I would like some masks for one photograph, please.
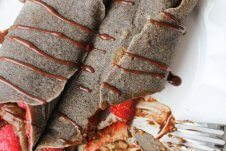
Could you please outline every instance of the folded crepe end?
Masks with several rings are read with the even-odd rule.
[[[29,108],[25,103],[17,103],[19,104],[13,103],[8,103],[4,104],[0,104],[0,150],[5,150],[5,148],[10,151],[16,151],[27,150],[29,147],[31,140],[30,141],[31,131],[31,125],[29,121],[30,117]]]

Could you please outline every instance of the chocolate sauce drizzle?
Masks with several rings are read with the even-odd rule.
[[[86,87],[82,85],[78,85],[80,90],[82,90],[88,93],[91,93],[93,91],[91,89]]]
[[[38,28],[34,27],[25,26],[21,25],[14,25],[16,26],[12,26],[11,29],[17,29],[28,30],[41,32],[49,34],[65,40],[69,42],[75,46],[80,46],[79,48],[87,50],[85,51],[90,51],[94,50],[99,51],[105,53],[107,52],[104,50],[98,49],[93,47],[92,44],[87,43],[83,42],[78,42],[74,40],[59,32],[52,31]],[[81,65],[83,70],[89,72],[94,73],[95,71],[92,67],[88,65],[84,65],[68,61],[63,60],[59,60],[59,59],[51,56],[47,54],[47,56],[45,53],[45,57],[49,59],[51,59],[57,63],[64,64],[62,65],[75,66],[80,67]],[[16,40],[21,43],[21,42],[26,43],[27,41],[29,45],[33,46],[34,45],[30,43],[32,42],[28,42],[28,41],[21,38],[17,37],[14,36],[14,38],[10,37],[8,38],[15,40]],[[36,50],[35,52],[37,52],[43,51],[39,49],[39,51]],[[41,54],[43,56],[44,56],[43,53],[38,53]]]
[[[127,55],[140,60],[145,61],[151,64],[156,66],[165,71],[168,71],[169,67],[167,65],[157,61],[144,57],[137,54],[132,53],[128,52],[125,52]]]
[[[75,27],[77,27],[81,30],[89,34],[96,35],[102,39],[107,40],[115,40],[115,38],[107,34],[103,34],[97,33],[89,28],[74,21],[66,18],[64,17],[52,7],[46,3],[42,1],[38,0],[30,0],[30,1],[35,3],[43,7],[51,14],[57,18]]]
[[[120,96],[121,95],[121,91],[115,87],[106,82],[103,82],[102,85],[103,88],[106,89],[115,94],[117,94],[117,96]]]
[[[103,50],[98,48],[94,48],[91,50],[96,51],[98,51],[104,53],[102,54],[106,54],[106,50]]]
[[[27,26],[21,25],[15,25],[10,28],[11,29],[15,29],[28,30],[33,31],[40,32],[52,35],[53,36],[55,36],[61,39],[63,39],[70,43],[79,49],[85,51],[89,52],[92,51],[98,51],[103,53],[107,53],[105,52],[107,51],[103,50],[93,47],[93,44],[81,41],[77,41],[70,38],[64,34],[59,32],[47,30],[34,27]]]
[[[180,77],[175,75],[171,72],[169,72],[167,79],[167,81],[171,84],[175,86],[177,86],[181,85],[182,81]]]
[[[172,72],[168,72],[169,69],[169,67],[167,65],[157,61],[141,56],[140,55],[128,52],[126,52],[124,53],[133,58],[135,58],[144,61],[145,61],[160,68],[160,69],[169,73],[167,77],[167,74],[165,73],[158,73],[145,71],[129,69],[123,67],[117,64],[114,64],[116,67],[124,71],[125,72],[133,74],[142,75],[150,75],[160,79],[164,79],[166,78],[169,83],[175,86],[179,86],[181,83],[181,78],[173,74],[172,73]],[[107,89],[113,92],[117,92],[117,93],[121,94],[121,91],[105,82],[103,84],[103,88]],[[112,91],[113,90],[115,91]]]
[[[124,0],[114,0],[114,2],[125,4],[134,5],[136,3],[134,1]]]
[[[172,23],[167,22],[163,21],[156,20],[152,19],[150,19],[150,23],[160,26],[162,26],[170,29],[173,30],[180,32],[183,34],[187,33],[186,32],[186,29],[174,16],[169,13],[165,12],[162,12],[164,18],[165,18],[171,21]]]
[[[82,128],[74,121],[65,114],[59,111],[56,113],[61,117],[63,118],[70,123],[77,129],[81,132],[82,130]]]
[[[13,40],[23,45],[31,50],[44,57],[57,63],[64,65],[71,66],[75,66],[79,67],[80,66],[76,63],[70,61],[66,61],[61,59],[56,58],[46,53],[40,49],[35,46],[34,44],[27,40],[23,39],[19,37],[13,36],[8,36],[7,38],[11,40]]]
[[[91,66],[87,65],[83,65],[81,68],[82,70],[87,72],[94,73],[95,71],[95,69]]]
[[[62,33],[54,31],[47,30],[34,27],[25,26],[21,25],[15,25],[11,27],[11,29],[15,29],[28,30],[33,31],[40,32],[52,35],[53,36],[55,36],[61,39],[63,39],[70,43],[79,49],[86,51],[91,51],[97,49],[93,47],[93,44],[85,42],[79,41],[79,42],[72,39],[68,37]]]
[[[17,29],[28,30],[41,32],[49,34],[65,40],[69,42],[75,46],[86,51],[90,51],[94,50],[99,51],[105,53],[107,51],[96,48],[93,47],[92,44],[84,42],[78,42],[74,40],[59,32],[47,30],[34,27],[25,26],[21,25],[14,25],[16,26],[12,26],[11,29]],[[61,60],[61,62],[59,62],[59,58],[57,61],[55,57],[54,61],[55,59],[56,61],[54,62],[60,63],[65,65],[74,66],[82,66],[82,70],[83,69],[88,72],[94,73],[96,71],[90,66],[86,65],[76,64],[77,63]],[[21,38],[13,36],[15,37],[10,39],[13,39],[19,41],[17,42],[21,41],[28,42],[30,46],[31,45],[34,45],[29,42]],[[48,57],[50,60],[50,57],[53,58],[52,56]],[[47,57],[46,54],[45,57]],[[21,40],[18,40],[19,39]],[[40,50],[39,51],[40,53]],[[65,63],[62,63],[63,62]]]
[[[67,81],[68,79],[64,77],[52,74],[51,74],[36,67],[27,63],[14,59],[6,57],[0,57],[0,61],[5,61],[13,63],[17,65],[19,65],[27,68],[43,76],[45,76],[49,78],[53,78],[58,80]]]
[[[4,78],[0,76],[0,82],[1,82],[6,85],[10,87],[19,93],[27,97],[28,98],[38,102],[41,104],[46,104],[47,102],[47,101],[33,95],[28,93],[28,92],[25,91],[20,88]]]
[[[156,73],[152,72],[144,71],[139,70],[127,69],[117,64],[114,64],[115,66],[119,68],[128,73],[136,74],[141,75],[149,75],[153,76],[157,78],[163,79],[166,78],[166,74],[162,73]]]
[[[169,71],[169,67],[165,64],[162,63],[148,58],[135,54],[128,52],[124,52],[128,55],[134,58],[136,58],[140,60],[145,61],[160,68],[160,69],[169,73],[167,77],[167,81],[171,84],[175,86],[177,86],[181,85],[182,81],[180,77],[175,75],[171,72],[169,72],[167,71]],[[162,78],[164,78],[167,76],[163,76],[161,73],[160,76],[161,74],[160,78],[162,75]],[[124,67],[124,71],[128,70],[129,69],[125,69]],[[142,73],[144,71],[139,72],[141,71],[138,72]],[[117,65],[118,67],[123,68],[121,67]]]

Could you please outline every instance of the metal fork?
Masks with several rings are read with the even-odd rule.
[[[186,120],[182,121],[177,120],[175,123],[175,130],[163,136],[160,140],[163,144],[169,148],[169,150],[176,151],[186,150],[191,151],[226,151],[226,144],[225,146],[226,138],[226,125],[209,123],[194,122]],[[160,123],[155,119],[163,119],[171,112],[170,108],[161,103],[154,100],[146,99],[143,101],[139,101],[136,107],[137,112],[135,117],[132,123],[132,127],[133,126],[148,133],[157,138],[159,131],[161,128],[161,126],[157,124]],[[151,125],[150,123],[151,120]]]
[[[170,133],[162,138],[161,141],[171,148],[178,148],[182,150],[195,150],[214,151],[223,151],[225,147],[226,135],[225,136],[226,129],[226,125],[209,123],[194,122],[188,121],[176,121],[176,130]]]

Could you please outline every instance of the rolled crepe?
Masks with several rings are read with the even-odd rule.
[[[18,123],[14,119],[21,119],[24,121],[18,124],[23,127],[30,124],[29,132],[28,131],[21,133],[20,130],[15,128],[17,134],[20,138],[21,147],[23,151],[30,150],[37,141],[46,125],[48,119],[69,78],[77,72],[79,68],[85,71],[92,72],[92,67],[87,65],[82,64],[87,52],[96,50],[91,43],[94,35],[98,35],[98,37],[106,40],[113,39],[109,35],[96,33],[98,27],[105,14],[105,7],[102,0],[69,0],[65,1],[59,0],[27,0],[22,10],[16,20],[14,24],[10,29],[0,50],[0,118],[1,118],[17,128]],[[22,114],[14,117],[14,111],[18,110],[23,108],[30,116],[27,120]],[[28,142],[24,140],[26,132],[29,134]],[[100,51],[95,51],[95,53],[103,53]]]
[[[147,0],[140,0],[133,3],[124,2],[124,3],[113,1],[110,5],[108,12],[99,29],[99,33],[107,33],[111,35],[115,38],[115,41],[104,41],[98,38],[95,39],[94,46],[106,51],[105,55],[94,52],[90,52],[85,61],[86,64],[91,64],[95,71],[94,73],[89,73],[81,72],[80,75],[71,80],[64,93],[52,121],[47,129],[45,134],[38,145],[38,149],[47,148],[62,148],[74,146],[81,143],[81,138],[85,138],[83,134],[85,134],[89,131],[91,127],[97,125],[92,121],[95,121],[93,117],[101,108],[104,108],[104,104],[100,100],[99,93],[101,85],[106,75],[111,67],[111,60],[114,54],[120,49],[127,48],[133,36],[141,31],[148,18],[156,16],[159,13],[164,9],[172,7],[175,5],[176,1],[167,1],[163,0],[159,1]]]
[[[178,7],[166,9],[154,17],[151,17],[144,26],[141,32],[133,37],[127,49],[125,49],[121,52],[121,56],[117,55],[117,59],[114,63],[114,66],[111,71],[107,74],[100,90],[101,100],[109,103],[110,104],[115,104],[123,101],[127,99],[146,95],[147,94],[152,94],[159,91],[163,90],[166,82],[167,81],[174,85],[179,85],[181,82],[180,78],[172,74],[169,69],[170,64],[173,57],[176,45],[180,36],[186,32],[186,29],[183,25],[184,21],[193,9],[197,2],[197,0],[182,0]]]

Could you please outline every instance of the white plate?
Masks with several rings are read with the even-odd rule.
[[[188,119],[197,121],[222,123],[226,124],[226,57],[226,0],[199,0],[199,4],[189,19],[187,24],[188,32],[182,39],[177,48],[176,56],[173,62],[172,69],[175,73],[181,76],[183,80],[183,84],[179,87],[174,87],[170,85],[167,85],[164,91],[155,95],[158,100],[170,106],[173,110],[177,119]],[[8,27],[12,24],[23,5],[17,0],[0,0],[0,30]]]

